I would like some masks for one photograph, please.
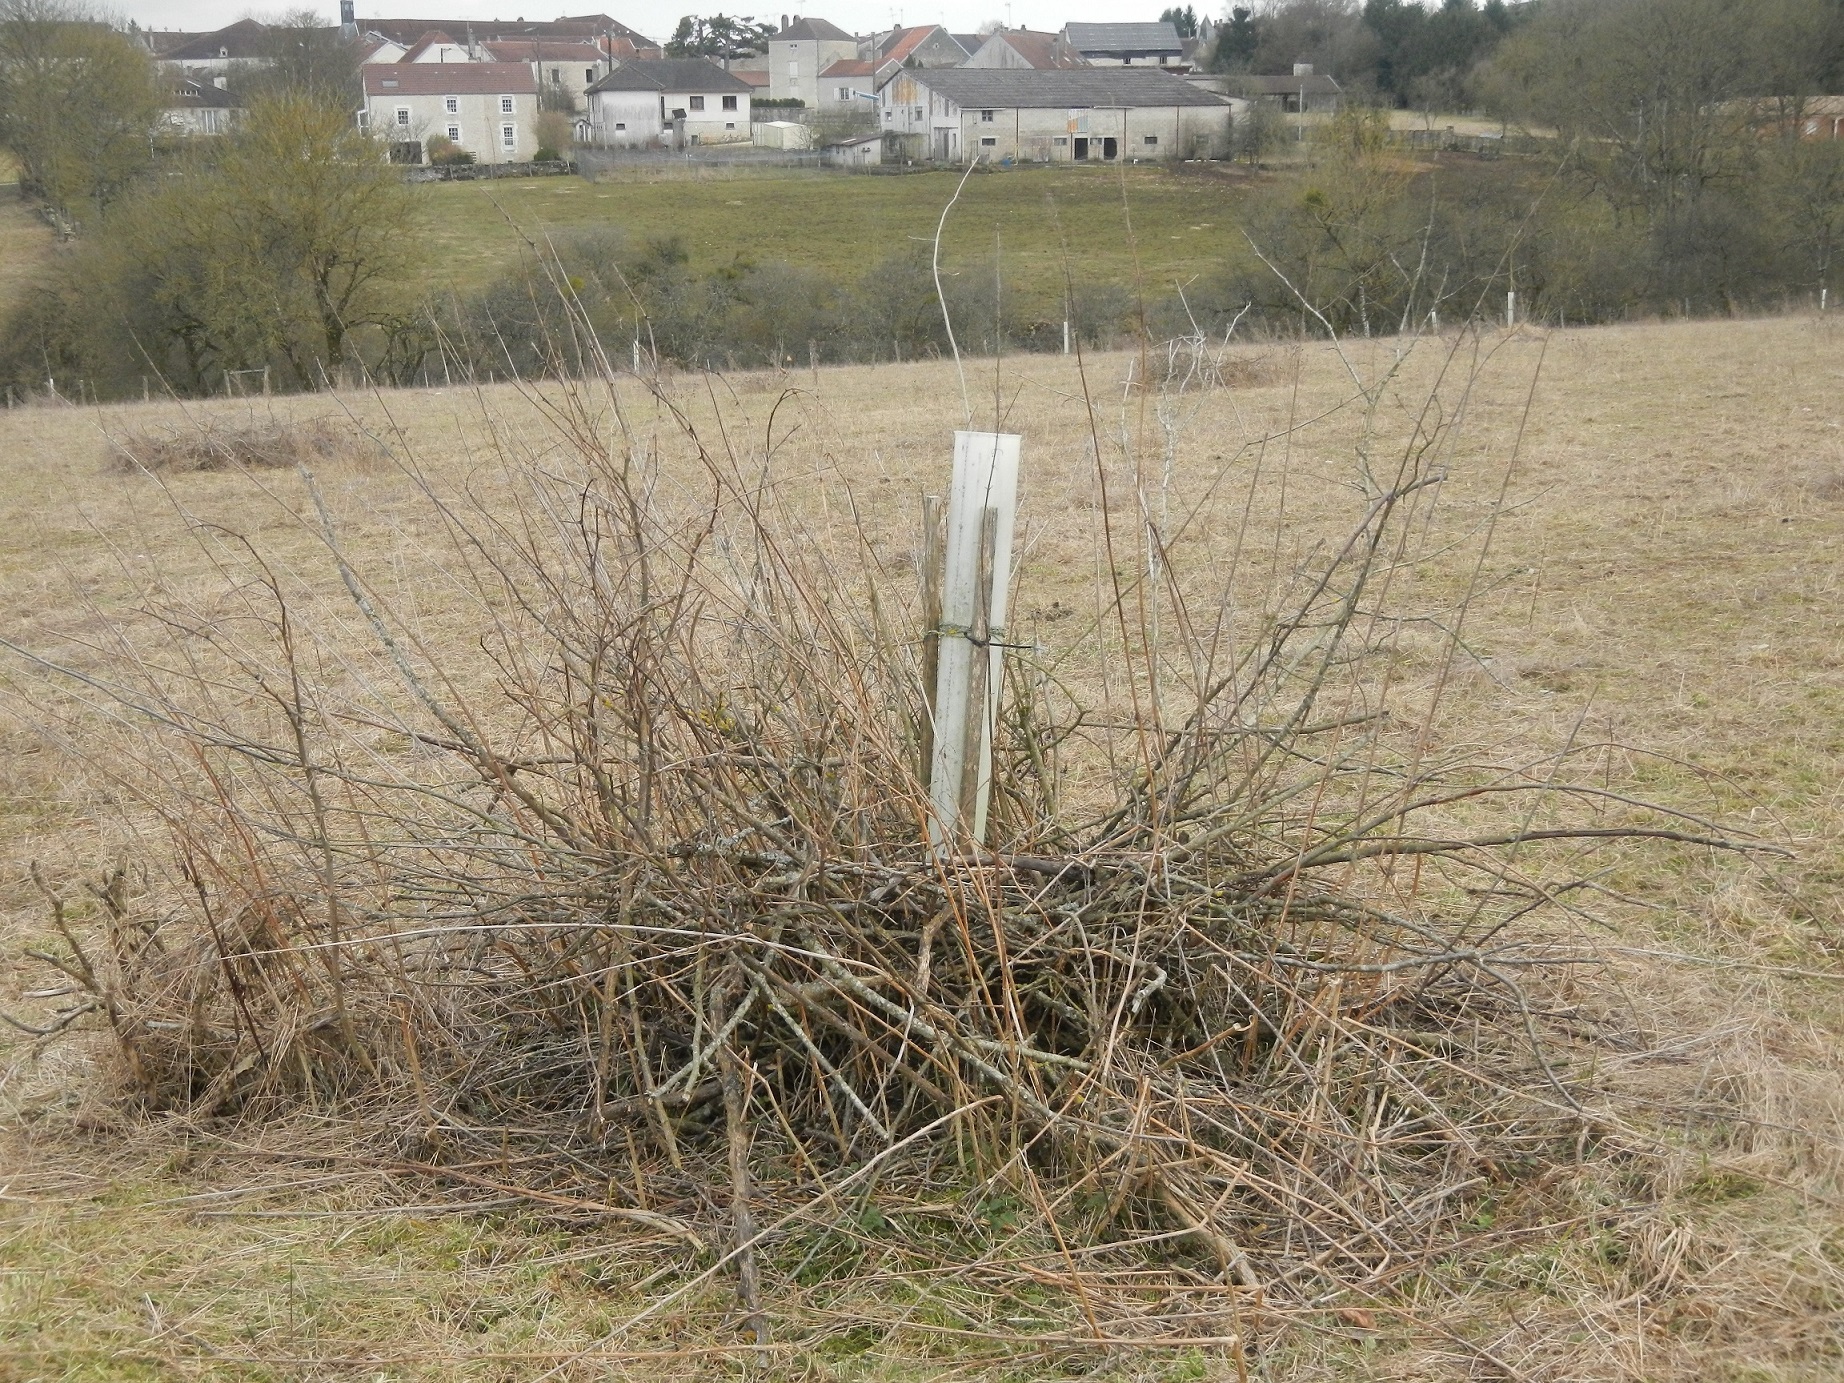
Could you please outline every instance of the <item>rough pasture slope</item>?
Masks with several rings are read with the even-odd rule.
[[[659,237],[680,236],[698,270],[715,268],[743,252],[761,261],[780,260],[851,280],[881,261],[919,248],[918,235],[931,232],[960,175],[947,172],[852,178],[787,170],[750,170],[727,175],[720,170],[699,176],[630,174],[595,184],[572,178],[438,184],[428,189],[436,278],[466,290],[478,289],[520,249],[519,232],[531,237],[614,226],[640,242]],[[1065,247],[1079,283],[1132,285],[1144,274],[1149,299],[1220,266],[1225,251],[1241,244],[1233,226],[1237,193],[1246,183],[1234,170],[1179,171],[1151,168],[1018,170],[970,178],[944,236],[944,258],[955,271],[991,275],[995,231],[1003,238],[1007,289],[1053,302],[1062,289]]]
[[[46,267],[52,252],[52,235],[50,229],[17,197],[17,185],[0,182],[0,311],[9,310],[16,299]],[[0,174],[9,173],[11,169],[0,167]]]
[[[1450,1258],[1367,1297],[1299,1311],[1258,1360],[1261,1378],[1824,1379],[1844,1358],[1844,614],[1844,335],[1834,323],[1790,319],[1483,338],[1436,531],[1408,572],[1433,609],[1472,582],[1458,658],[1431,631],[1406,628],[1395,656],[1408,707],[1442,687],[1441,714],[1391,730],[1440,750],[1541,766],[1563,746],[1593,746],[1596,785],[1714,813],[1795,851],[1792,859],[1633,849],[1601,875],[1578,940],[1605,962],[1581,973],[1583,1011],[1606,1040],[1591,1086],[1610,1121],[1567,1162],[1488,1194]],[[484,1165],[464,1197],[386,1180],[378,1160],[340,1155],[368,1132],[314,1109],[282,1125],[188,1128],[134,1118],[113,1101],[104,1048],[69,1042],[41,1057],[10,1032],[0,1058],[0,1378],[466,1378],[731,1376],[696,1347],[735,1339],[726,1292],[684,1298],[623,1344],[649,1356],[567,1360],[679,1278],[593,1222],[566,1231],[498,1190],[519,1168]],[[304,497],[288,471],[130,476],[109,465],[109,438],[181,423],[175,407],[0,414],[0,636],[79,664],[145,596],[222,589],[185,526],[208,521],[246,535],[288,573],[322,569],[316,539],[288,514]],[[951,367],[924,365],[675,383],[683,407],[704,418],[719,399],[736,438],[774,436],[773,473],[798,504],[839,517],[848,486],[892,591],[910,589],[918,494],[940,489],[961,395]],[[1252,357],[1231,386],[1190,396],[1171,451],[1173,505],[1198,504],[1208,520],[1172,554],[1205,562],[1242,510],[1282,566],[1341,534],[1351,512],[1355,433],[1345,366],[1323,346]],[[1034,1328],[1031,1315],[984,1319],[952,1281],[865,1282],[828,1296],[806,1243],[771,1261],[765,1279],[787,1377],[1039,1376],[1047,1365],[998,1342]],[[0,1008],[42,1022],[49,973],[24,959],[49,933],[29,865],[68,885],[154,851],[72,750],[34,734],[11,662],[0,691]],[[1009,427],[1026,435],[1025,551],[1018,609],[1053,644],[1105,587],[1088,416],[1072,362],[1034,356],[1007,363],[999,391]],[[433,488],[500,484],[488,435],[545,446],[544,422],[525,399],[501,389],[274,400],[277,416],[397,425]],[[409,475],[373,458],[320,466],[349,548],[392,563],[429,644],[463,653],[476,633],[444,597],[442,533]],[[1088,362],[1116,521],[1131,527],[1136,506],[1115,438],[1161,457],[1164,437],[1114,355]],[[1235,1378],[1221,1350],[1117,1359],[1073,1354],[1069,1370],[1128,1379]],[[1243,456],[1212,499],[1224,457],[1290,419],[1318,419],[1266,451],[1259,484]],[[1462,539],[1496,514],[1492,544],[1479,571]],[[190,415],[229,424],[250,406],[212,402]],[[975,370],[975,414],[990,419],[994,381]],[[1410,408],[1426,378],[1412,369],[1395,395]],[[1389,347],[1378,342],[1351,359],[1369,374]],[[867,1254],[886,1227],[854,1219]]]

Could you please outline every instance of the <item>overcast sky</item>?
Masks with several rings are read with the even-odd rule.
[[[956,32],[970,32],[989,21],[1056,31],[1067,21],[1153,20],[1167,0],[984,0],[827,0],[826,5],[798,11],[811,17],[823,17],[852,33],[865,32],[898,24],[942,23]],[[455,0],[358,0],[358,17],[548,19],[563,13],[609,13],[617,20],[657,40],[668,37],[682,14],[689,12],[743,13],[776,24],[781,14],[795,12],[790,0],[778,0],[774,11],[714,3],[696,10],[685,0],[666,5],[595,4],[593,0],[569,0],[566,6],[546,11],[536,0]],[[147,28],[205,31],[253,14],[260,18],[276,10],[251,6],[248,0],[116,0],[120,13]],[[329,16],[337,14],[337,0],[313,6]]]

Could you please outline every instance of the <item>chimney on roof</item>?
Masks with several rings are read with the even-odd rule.
[[[781,17],[781,27],[784,32],[789,26],[789,16],[784,13]]]
[[[340,31],[342,39],[350,41],[357,36],[354,0],[341,0],[340,7]]]
[[[1310,77],[1314,72],[1314,66],[1310,63],[1302,63],[1296,62],[1293,66],[1293,75],[1296,77]]]

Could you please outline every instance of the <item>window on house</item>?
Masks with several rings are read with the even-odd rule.
[[[983,123],[994,123],[995,113],[992,109],[982,109],[980,112],[980,121]]]
[[[996,146],[997,141],[995,137],[982,137],[980,142],[983,147],[992,147]]]
[[[913,120],[918,123],[922,121],[923,117],[923,112],[922,107],[918,106],[913,109]]]
[[[560,69],[554,67],[551,71],[550,79],[553,85],[560,84],[561,80]]]
[[[1144,144],[1148,146],[1156,146],[1159,142],[1158,135],[1146,135],[1144,138]]]
[[[398,79],[390,78],[386,78],[381,80],[381,85],[386,89],[398,87],[399,83]]]
[[[738,110],[737,97],[733,96],[722,96],[721,101],[722,109],[726,111],[734,111]]]
[[[627,127],[624,122],[616,122],[615,127],[616,131],[621,132],[625,131]]]
[[[411,111],[407,108],[400,107],[396,109],[396,124],[400,127],[409,127]]]
[[[507,124],[501,126],[501,140],[503,149],[510,150],[516,148],[516,129],[514,125]]]
[[[449,140],[459,143],[461,136],[460,126],[456,124],[451,124],[446,127],[446,136]]]
[[[725,125],[725,129],[731,131],[735,130],[736,126],[734,122],[727,122]]]
[[[585,84],[591,84],[596,80],[594,68],[586,68],[584,78]]]
[[[1122,65],[1131,65],[1133,60],[1131,56],[1123,56]]]
[[[1053,145],[1057,147],[1066,147],[1068,142],[1067,137],[1061,136],[1053,137]]]
[[[788,64],[788,74],[790,78],[798,78],[800,69],[798,60],[791,60]]]
[[[357,113],[358,128],[365,129],[369,127],[369,112],[362,110]]]
[[[851,89],[847,86],[842,85],[836,89],[837,100],[846,101],[850,99],[851,93]]]
[[[444,105],[445,113],[451,115],[458,114],[458,97],[450,96],[444,99]]]
[[[705,98],[700,95],[694,95],[689,98],[689,109],[695,111],[701,111],[705,109]]]
[[[514,111],[514,99],[510,96],[502,96],[500,99],[500,110],[502,114],[512,114]]]

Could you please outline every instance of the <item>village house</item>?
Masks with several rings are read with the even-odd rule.
[[[902,71],[879,92],[883,129],[910,159],[946,162],[1014,160],[1024,162],[1213,158],[1228,154],[1233,110],[1225,100],[1158,69],[1011,70],[958,68]]]
[[[238,64],[267,64],[273,59],[268,27],[256,20],[245,18],[218,30],[201,34],[146,32],[144,37],[156,60],[192,74],[222,75]]]
[[[359,39],[360,64],[375,63],[386,64],[400,62],[408,51],[407,47],[388,39],[373,35]]]
[[[1045,70],[1082,68],[1091,65],[1069,47],[1061,34],[1024,30],[1000,29],[989,35],[962,66],[980,69]]]
[[[1331,76],[1315,75],[1312,64],[1296,63],[1292,75],[1242,76],[1231,79],[1230,86],[1238,94],[1252,100],[1262,100],[1275,104],[1288,113],[1335,112],[1342,102],[1344,94],[1341,86]]]
[[[1068,23],[1061,34],[1065,46],[1093,66],[1139,66],[1172,67],[1183,65],[1183,45],[1172,23],[1160,21],[1127,23]]]
[[[925,25],[906,28],[897,28],[873,40],[871,58],[877,83],[881,85],[900,69],[957,67],[965,63],[971,53],[940,25]]]
[[[430,136],[443,136],[482,163],[524,162],[533,158],[537,150],[538,87],[528,63],[472,62],[451,64],[418,63],[370,64],[361,67],[365,105],[359,114],[360,124],[390,145],[394,160],[419,163],[422,149]]]
[[[700,59],[637,59],[623,62],[588,88],[588,142],[615,148],[682,148],[700,144],[749,142],[752,88],[747,82],[709,61]]]
[[[874,98],[875,77],[873,63],[867,59],[852,59],[835,62],[819,74],[817,109],[830,110],[868,110]]]
[[[542,95],[557,109],[585,110],[587,89],[613,68],[609,60],[597,43],[586,40],[519,39],[486,41],[482,46],[489,60],[500,62],[524,62],[530,65]]]
[[[426,31],[398,60],[405,63],[452,64],[486,60],[474,45],[464,45],[457,42],[443,30]]]
[[[239,104],[224,87],[225,78],[185,77],[174,84],[162,109],[162,124],[167,132],[184,136],[227,134],[242,113]]]
[[[354,21],[356,29],[362,35],[389,40],[408,50],[430,31],[438,31],[471,51],[484,42],[525,39],[590,41],[597,43],[611,56],[660,57],[660,47],[654,41],[603,13],[545,21],[404,19],[377,18]]]
[[[810,108],[820,105],[819,74],[837,61],[860,58],[858,39],[826,21],[794,16],[790,22],[784,15],[782,28],[768,40],[769,97],[776,100],[798,99]]]

